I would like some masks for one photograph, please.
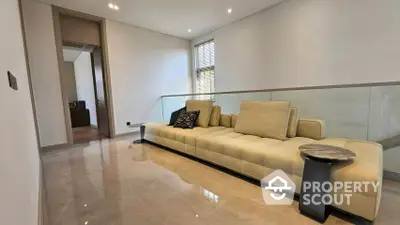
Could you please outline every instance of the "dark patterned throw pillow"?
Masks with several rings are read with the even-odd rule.
[[[182,111],[186,111],[186,107],[184,107],[172,113],[171,116],[170,121],[168,126],[174,126],[174,125],[176,122],[179,116]]]
[[[181,112],[175,124],[174,123],[174,127],[178,128],[189,129],[193,129],[195,125],[197,119],[200,113],[200,111],[190,111],[192,112],[181,111]]]

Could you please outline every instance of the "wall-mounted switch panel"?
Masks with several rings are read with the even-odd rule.
[[[17,90],[18,90],[18,86],[16,77],[12,75],[13,74],[9,71],[7,71],[8,78],[9,82],[9,85],[12,89]]]

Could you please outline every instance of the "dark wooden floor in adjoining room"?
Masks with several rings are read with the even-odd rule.
[[[86,126],[88,127],[81,127],[73,128],[73,139],[75,144],[77,143],[81,143],[98,140],[105,138],[105,136],[99,133],[97,129],[90,126]]]

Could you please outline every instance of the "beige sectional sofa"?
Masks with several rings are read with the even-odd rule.
[[[331,145],[343,147],[355,152],[357,156],[355,161],[345,166],[333,166],[332,181],[373,181],[380,182],[379,191],[374,193],[372,186],[367,193],[352,193],[351,205],[336,205],[335,207],[371,221],[375,219],[380,205],[382,177],[382,146],[376,143],[364,141],[358,141],[336,138],[325,138],[323,121],[311,119],[297,119],[298,109],[291,109],[287,130],[287,137],[282,140],[257,136],[238,132],[235,128],[238,122],[245,126],[243,117],[238,121],[238,115],[217,115],[221,111],[218,105],[214,109],[209,117],[213,122],[213,126],[203,127],[197,127],[190,129],[173,128],[165,123],[151,123],[145,124],[145,140],[173,149],[232,170],[249,177],[260,180],[277,169],[283,170],[297,184],[296,193],[300,193],[304,163],[304,157],[300,154],[298,147],[304,144],[314,143]],[[243,106],[240,113],[245,114]],[[217,117],[219,123],[215,122]],[[264,119],[269,118],[259,117]]]

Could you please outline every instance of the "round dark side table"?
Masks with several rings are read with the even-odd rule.
[[[346,162],[354,160],[356,157],[355,153],[347,149],[335,146],[315,144],[307,144],[299,147],[299,149],[305,157],[305,161],[299,204],[299,209],[302,214],[320,222],[323,223],[325,222],[330,213],[330,206],[322,203],[320,204],[313,204],[313,201],[309,204],[305,204],[304,195],[312,196],[318,194],[321,196],[330,193],[326,193],[322,190],[315,190],[311,188],[304,190],[304,183],[309,182],[318,182],[321,184],[331,181],[332,164],[336,164],[342,162]]]

